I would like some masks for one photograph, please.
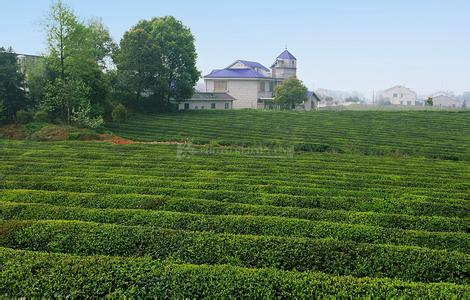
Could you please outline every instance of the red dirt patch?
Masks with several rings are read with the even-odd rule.
[[[134,143],[134,141],[109,134],[100,134],[99,137],[100,140],[104,142],[108,142],[121,145],[132,144]]]
[[[5,138],[15,139],[19,140],[24,138],[25,134],[23,130],[23,126],[18,124],[10,124],[6,125],[0,126],[0,136],[7,137]]]

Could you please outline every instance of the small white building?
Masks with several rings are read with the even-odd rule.
[[[379,97],[379,101],[383,103],[388,103],[394,105],[398,105],[415,106],[417,98],[417,93],[406,87],[398,85],[389,89],[385,90],[381,93]]]
[[[463,106],[462,105],[461,101],[455,98],[445,95],[437,95],[439,96],[431,97],[433,102],[433,107],[456,108],[460,108]]]
[[[232,109],[234,98],[226,93],[221,93],[199,92],[195,92],[192,97],[192,98],[178,103],[178,109],[181,110],[217,110]]]

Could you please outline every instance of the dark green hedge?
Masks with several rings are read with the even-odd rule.
[[[309,272],[289,272],[272,269],[251,269],[222,265],[215,266],[176,264],[168,262],[163,263],[146,258],[126,258],[95,256],[91,257],[82,257],[60,254],[50,254],[0,248],[0,296],[8,297],[49,298],[95,298],[106,297],[157,298],[284,298],[314,299],[320,297],[403,298],[415,299],[420,298],[445,299],[455,298],[464,299],[470,297],[470,287],[444,283],[410,283],[387,279],[357,278],[346,276],[333,276],[321,273]]]
[[[33,250],[89,255],[150,256],[156,259],[171,258],[194,264],[230,264],[246,267],[271,267],[287,270],[313,270],[338,275],[351,275],[359,277],[390,277],[413,281],[467,283],[470,270],[469,255],[458,252],[441,251],[415,247],[365,244],[327,239],[316,239],[238,235],[168,230],[142,226],[121,226],[81,222],[51,221],[43,221],[34,223],[26,222],[23,227],[17,225],[22,221],[2,222],[2,228],[13,228],[3,240],[3,246]]]
[[[316,221],[329,221],[356,224],[360,224],[394,228],[433,231],[456,231],[466,232],[470,226],[470,219],[458,218],[451,218],[435,216],[417,216],[398,214],[391,214],[372,212],[364,212],[311,208],[283,207],[267,205],[258,205],[189,198],[180,198],[167,196],[132,194],[110,194],[78,193],[57,191],[29,190],[0,190],[0,200],[15,202],[40,203],[64,206],[95,208],[113,208],[152,209],[198,213],[217,215],[229,214],[246,215],[268,215],[311,220]]]
[[[33,204],[21,204],[0,202],[0,216],[5,219],[68,220],[77,220],[128,225],[150,225],[164,228],[225,233],[261,235],[292,236],[314,238],[333,238],[341,240],[348,240],[367,243],[387,243],[397,245],[410,245],[444,250],[469,251],[470,247],[470,235],[463,233],[411,231],[362,225],[352,225],[343,223],[321,222],[287,218],[255,216],[215,215],[204,215],[162,211],[99,209],[90,209]]]

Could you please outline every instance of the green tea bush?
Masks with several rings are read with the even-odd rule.
[[[352,297],[367,298],[454,298],[465,299],[470,295],[470,289],[466,286],[444,283],[410,283],[391,279],[363,278],[356,278],[348,276],[335,276],[314,272],[289,272],[266,268],[260,269],[251,269],[225,265],[194,265],[155,261],[148,258],[125,258],[101,256],[77,256],[41,253],[0,248],[0,263],[2,267],[2,280],[0,284],[0,294],[12,297],[47,298],[53,297],[68,298],[96,298],[109,297],[146,298],[284,298]]]
[[[148,255],[156,259],[171,258],[194,264],[230,264],[247,267],[271,267],[287,270],[296,270],[300,271],[315,270],[337,275],[351,275],[359,277],[390,277],[413,281],[430,282],[447,282],[469,284],[468,274],[470,267],[468,263],[470,255],[457,252],[430,250],[424,248],[367,244],[327,239],[315,239],[221,234],[167,230],[150,227],[134,226],[121,226],[79,222],[51,221],[42,221],[18,228],[17,222],[12,222],[17,234],[6,240],[2,246],[32,250],[87,255],[142,256]],[[2,226],[9,228],[9,223],[5,222]]]
[[[245,216],[217,216],[170,212],[163,211],[157,212],[130,210],[121,210],[109,209],[105,210],[59,207],[43,205],[9,204],[0,202],[0,216],[5,219],[64,220],[78,220],[129,225],[146,225],[181,230],[207,231],[221,233],[260,235],[286,236],[316,238],[334,238],[340,240],[347,240],[366,243],[387,243],[397,245],[411,245],[436,249],[453,250],[467,252],[470,247],[470,237],[464,233],[436,233],[420,231],[407,231],[389,228],[339,223],[309,221],[275,217]]]

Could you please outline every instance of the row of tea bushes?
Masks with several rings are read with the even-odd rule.
[[[138,298],[283,298],[320,298],[328,297],[393,298],[414,299],[418,298],[463,299],[470,297],[470,287],[446,283],[410,283],[397,280],[374,278],[356,278],[348,276],[334,276],[322,273],[310,272],[291,272],[272,269],[251,269],[225,265],[199,265],[177,264],[170,262],[161,262],[145,258],[131,258],[96,256],[77,256],[16,250],[0,247],[0,277],[3,281],[0,285],[0,295],[18,298],[88,298],[117,297]]]
[[[412,281],[427,282],[448,282],[462,284],[469,284],[470,255],[453,251],[432,250],[424,248],[399,246],[366,244],[328,239],[314,239],[287,237],[218,234],[206,232],[178,231],[145,226],[133,226],[111,225],[73,221],[10,221],[2,223],[1,246],[40,251],[88,255],[149,256],[155,259],[173,259],[187,263],[198,264],[231,264],[236,266],[261,268],[270,267],[284,270],[311,271],[319,271],[335,275],[352,275],[358,277],[389,277]]]
[[[412,231],[372,226],[345,224],[347,223],[318,222],[289,218],[254,216],[226,215],[206,215],[161,211],[103,209],[90,209],[56,206],[32,204],[19,204],[0,202],[0,215],[3,219],[38,220],[77,220],[126,225],[143,225],[180,230],[207,231],[221,233],[260,235],[288,236],[314,238],[331,238],[366,243],[386,243],[396,245],[411,245],[436,249],[466,252],[470,250],[470,236],[465,233]]]

